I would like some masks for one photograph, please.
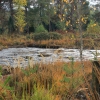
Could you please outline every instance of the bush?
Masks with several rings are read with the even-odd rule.
[[[42,24],[40,25],[35,29],[35,33],[46,32],[47,32],[47,31]]]
[[[50,39],[57,39],[55,40],[60,39],[62,38],[62,35],[58,33],[54,32],[51,32],[49,33]]]
[[[26,35],[26,39],[33,39],[34,38],[34,34],[32,33],[33,34],[28,34]]]
[[[48,40],[49,38],[49,34],[45,32],[41,32],[43,33],[35,33],[34,35],[34,39],[35,41],[42,40]]]
[[[100,32],[100,25],[99,27],[98,23],[96,23],[93,21],[91,21],[87,28],[87,32],[90,34],[99,34]]]
[[[84,33],[83,36],[83,38],[97,38],[98,36],[93,33],[89,34],[88,33]]]
[[[34,36],[34,40],[36,41],[41,40],[45,40],[54,39],[55,40],[63,38],[62,37],[62,35],[58,33],[54,32],[46,33],[48,32],[44,32],[40,33],[35,33]]]

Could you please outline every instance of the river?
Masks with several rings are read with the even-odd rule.
[[[39,48],[31,47],[33,48],[26,47],[28,48],[12,48],[4,49],[1,51],[0,52],[0,65],[6,65],[14,67],[21,66],[19,67],[24,67],[31,63],[32,64],[40,62],[47,63],[51,63],[57,61],[63,61],[67,62],[72,60],[71,59],[69,59],[73,57],[75,61],[81,60],[80,59],[80,54],[79,49],[68,49],[64,48],[54,49]],[[96,55],[96,50],[83,50],[83,60],[93,60],[94,58],[95,53]],[[97,50],[98,58],[99,60],[100,56],[100,50]]]

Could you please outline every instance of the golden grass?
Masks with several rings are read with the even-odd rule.
[[[26,35],[20,35],[16,34],[18,35],[9,35],[11,36],[7,35],[0,35],[0,48],[3,49],[1,48],[6,48],[10,46],[25,46],[23,47],[28,46],[33,46],[33,45],[42,47],[46,46],[44,47],[59,47],[74,48],[79,48],[80,46],[80,40],[78,35],[76,34],[74,37],[72,34],[68,35],[63,35],[63,38],[58,40],[51,40],[53,39],[48,40],[34,41],[32,37],[34,35],[32,34],[28,35],[30,36]],[[98,49],[100,46],[100,44],[97,38],[96,40],[89,38],[83,38],[83,42],[84,48],[93,48],[97,47]],[[31,38],[28,38],[29,37]]]
[[[22,69],[19,67],[16,68],[11,71],[11,76],[12,78],[9,83],[10,87],[14,87],[14,92],[12,93],[16,96],[15,97],[20,99],[22,96],[24,91],[24,96],[27,97],[27,95],[30,99],[33,92],[33,95],[35,91],[34,89],[34,85],[38,88],[43,88],[43,91],[47,91],[48,94],[49,92],[51,96],[55,98],[49,100],[70,100],[68,99],[69,97],[72,98],[72,96],[75,100],[75,96],[74,94],[79,90],[83,88],[85,88],[86,85],[82,85],[84,84],[83,77],[84,79],[82,70],[80,66],[80,62],[74,62],[73,66],[72,67],[72,62],[67,63],[58,61],[52,64],[41,64],[35,65],[28,67],[24,68],[26,69]],[[90,75],[92,71],[92,63],[89,61],[84,61],[84,70],[86,74],[85,76],[90,80],[91,78],[89,79],[88,75]],[[71,67],[75,70],[73,73],[71,72],[68,72],[64,70],[65,67],[70,71],[72,70],[73,71]],[[70,79],[70,82],[64,81],[64,76]],[[74,86],[74,87],[72,86],[73,84]],[[8,97],[8,95],[5,96]],[[6,93],[8,94],[7,91]],[[15,99],[10,99],[13,100]],[[25,100],[24,98],[23,100]],[[32,100],[34,100],[33,98]],[[82,86],[84,87],[81,87]]]
[[[8,46],[16,46],[21,45],[22,46],[26,46],[30,44],[33,44],[33,40],[32,39],[30,40],[25,37],[27,36],[21,35],[10,35],[12,36],[5,35],[1,35],[0,38],[0,46],[3,46],[5,49],[6,46],[10,47]]]

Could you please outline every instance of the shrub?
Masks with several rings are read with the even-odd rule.
[[[54,32],[51,32],[49,33],[50,39],[57,39],[55,40],[60,39],[62,38],[62,35],[58,33]]]
[[[41,32],[43,33],[35,33],[34,35],[34,39],[35,41],[42,40],[48,40],[49,38],[49,34],[45,32]]]
[[[35,29],[35,33],[46,32],[47,32],[47,31],[42,24],[40,25]]]
[[[90,34],[99,34],[100,32],[100,25],[99,27],[98,23],[96,23],[93,21],[91,21],[87,28],[87,32]]]
[[[34,38],[34,34],[32,33],[33,34],[28,34],[26,35],[26,39],[33,39]]]
[[[40,33],[35,33],[34,35],[34,39],[35,41],[42,40],[47,40],[51,39],[55,40],[63,38],[62,37],[62,35],[58,33],[54,32],[46,33],[48,32],[44,32]]]
[[[98,36],[93,33],[89,34],[85,33],[83,34],[83,38],[97,38]]]

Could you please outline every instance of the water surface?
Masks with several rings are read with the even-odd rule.
[[[46,63],[50,63],[60,60],[58,61],[63,61],[67,62],[70,61],[70,58],[73,57],[75,61],[80,60],[80,54],[79,49],[68,49],[64,48],[54,49],[36,48],[32,47],[34,48],[30,48],[29,47],[25,48],[12,48],[4,49],[1,51],[0,52],[0,65],[9,65],[13,67],[19,66],[22,67],[26,66],[30,63],[32,64],[40,62]],[[94,58],[95,53],[96,55],[96,50],[83,50],[83,60],[93,60]],[[97,58],[98,57],[99,58],[100,57],[99,52],[100,54],[100,50],[97,50],[98,54]]]

